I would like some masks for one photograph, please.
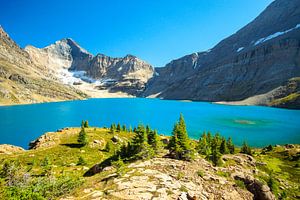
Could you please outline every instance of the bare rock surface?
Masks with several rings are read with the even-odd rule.
[[[299,88],[294,90],[289,87],[287,82],[292,78],[300,76],[300,57],[299,53],[300,43],[300,1],[296,0],[276,0],[271,3],[260,15],[247,25],[229,37],[223,40],[214,47],[207,51],[194,53],[172,61],[162,68],[156,68],[155,76],[150,80],[143,96],[164,98],[165,99],[181,99],[207,101],[217,102],[221,101],[230,102],[240,102],[240,104],[250,104],[297,108],[299,107]],[[286,97],[292,94],[298,94],[297,98],[293,98],[291,103],[272,102],[281,97]]]
[[[0,147],[0,154],[10,154],[24,152],[25,150],[23,148],[16,146],[5,144],[1,144]]]

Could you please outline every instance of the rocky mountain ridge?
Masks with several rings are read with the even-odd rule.
[[[225,39],[208,51],[191,54],[178,59],[171,62],[162,68],[156,68],[156,71],[159,76],[154,76],[149,82],[144,95],[147,96],[153,96],[166,99],[186,99],[202,101],[240,101],[258,95],[263,95],[285,84],[289,79],[300,76],[300,57],[299,53],[300,43],[300,0],[276,0],[269,5],[257,18],[240,30],[231,36]],[[251,103],[258,104],[269,105],[269,102],[263,103],[258,100]],[[286,96],[291,95],[287,91]],[[270,97],[270,101],[275,100]]]
[[[31,59],[29,54],[18,46],[0,26],[0,104],[8,104],[31,103],[68,100],[73,99],[82,99],[88,96],[72,87],[60,83],[54,80],[52,75],[45,66],[35,65]]]
[[[80,85],[84,83],[91,83],[91,88],[97,90],[101,89],[116,92],[120,91],[135,96],[140,94],[144,90],[146,82],[152,77],[154,69],[151,65],[132,55],[127,55],[122,58],[115,58],[107,56],[103,54],[98,54],[94,56],[79,46],[76,42],[69,38],[58,41],[44,48],[39,49],[28,45],[25,49],[29,54],[33,61],[38,65],[45,66],[56,73],[58,78],[64,82],[73,85]],[[70,77],[74,77],[78,79],[69,80],[65,75],[66,74],[75,73]]]

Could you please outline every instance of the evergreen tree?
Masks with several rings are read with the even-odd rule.
[[[198,153],[203,154],[201,155],[206,155],[206,156],[211,154],[211,149],[209,144],[207,140],[207,136],[205,132],[204,132],[200,138],[198,143],[197,148]]]
[[[208,131],[207,136],[207,142],[210,147],[212,140],[212,136],[210,131]]]
[[[84,128],[82,126],[80,133],[79,131],[78,140],[77,138],[78,143],[82,145],[83,146],[87,145],[88,144],[88,140],[87,135]]]
[[[84,128],[89,128],[89,125],[87,119],[84,123]]]
[[[112,129],[116,130],[116,124],[114,122],[112,125]]]
[[[189,141],[188,134],[187,134],[185,122],[182,114],[181,113],[178,123],[175,123],[170,141],[168,146],[170,151],[170,154],[174,157],[178,159],[190,160],[192,154]]]
[[[133,131],[131,126],[130,124],[129,131],[131,133]]]
[[[127,131],[125,123],[122,127],[122,131],[126,132]]]
[[[227,146],[229,150],[230,154],[234,154],[235,148],[234,143],[233,145],[232,139],[230,136],[227,141]]]
[[[146,125],[146,134],[148,135],[151,131],[150,127],[148,126],[150,125]]]
[[[84,120],[82,120],[81,125],[81,127],[84,127]]]
[[[147,142],[147,137],[146,130],[144,126],[140,124],[136,129],[135,127],[135,132],[136,134],[134,138],[133,139],[133,143],[138,145],[144,143],[142,142]]]
[[[114,127],[112,123],[110,127],[110,132],[113,133],[114,133]]]
[[[221,140],[220,149],[220,153],[223,154],[228,154],[229,152],[229,148],[228,150],[226,139],[223,137]]]
[[[249,145],[244,141],[243,145],[241,149],[240,153],[249,154],[247,155],[252,155],[252,151]]]
[[[215,166],[219,165],[221,156],[221,153],[219,152],[218,143],[218,138],[216,137],[214,137],[211,142],[212,153],[211,154],[210,158],[214,165]]]
[[[121,126],[119,122],[116,129],[117,129],[117,132],[120,132],[121,130]]]
[[[148,144],[151,145],[152,148],[156,151],[158,150],[160,146],[158,137],[157,132],[156,130],[152,130],[154,131],[150,131],[148,135]]]
[[[182,114],[180,114],[180,116],[178,124],[178,131],[177,135],[180,145],[181,146],[183,150],[190,150],[190,147],[188,135],[187,133],[185,121]]]
[[[216,141],[218,148],[221,144],[222,140],[220,134],[221,133],[216,133],[214,137]]]
[[[175,158],[176,159],[181,159],[181,155],[183,151],[180,145],[178,137],[178,126],[179,126],[177,122],[174,125],[172,133],[172,136],[169,142],[168,146],[171,156]]]
[[[138,125],[135,132],[136,134],[132,142],[132,147],[131,147],[134,153],[133,152],[134,158],[132,159],[146,159],[150,158],[154,156],[154,151],[152,147],[148,144],[148,135],[147,135],[145,127],[142,125]]]

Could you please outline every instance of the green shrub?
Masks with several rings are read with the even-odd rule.
[[[110,152],[114,149],[114,145],[113,145],[112,141],[109,140],[106,144],[104,150],[104,151],[109,152]]]
[[[176,179],[177,178],[179,180],[183,178],[184,177],[184,173],[182,172],[178,172],[177,175]]]
[[[78,159],[77,165],[85,165],[86,163],[85,159],[84,159],[81,155]]]
[[[217,173],[216,174],[223,177],[230,177],[230,173],[229,172],[217,171]]]
[[[241,180],[235,180],[235,184],[238,188],[239,187],[243,189],[246,189],[246,187],[243,181]]]
[[[203,171],[202,170],[198,170],[197,173],[198,176],[203,177],[205,175]]]
[[[275,195],[277,195],[279,190],[279,184],[277,180],[271,175],[270,175],[268,180],[267,183],[271,190]]]

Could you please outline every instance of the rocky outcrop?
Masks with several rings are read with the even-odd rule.
[[[276,0],[261,13],[256,19],[234,34],[222,41],[210,50],[206,52],[195,53],[173,61],[162,68],[156,69],[156,76],[150,81],[144,94],[146,96],[154,96],[167,99],[185,99],[207,101],[240,101],[256,95],[263,95],[284,85],[289,79],[300,76],[300,1],[296,0]],[[268,105],[269,101],[263,105]],[[258,103],[253,101],[254,104]]]
[[[233,177],[237,180],[239,180],[243,181],[247,189],[252,193],[253,193],[254,197],[253,199],[256,200],[276,200],[275,195],[271,192],[269,187],[258,180],[253,178],[252,176],[236,175]]]
[[[172,159],[162,158],[155,158],[150,160],[141,162],[133,163],[128,166],[127,173],[121,176],[114,175],[116,176],[109,175],[104,181],[111,181],[110,184],[113,184],[115,189],[108,194],[113,198],[134,199],[204,199],[252,199],[252,194],[246,190],[242,190],[236,187],[228,180],[226,178],[215,175],[215,169],[206,160],[202,159],[190,162],[181,161]],[[204,171],[204,176],[202,177],[196,174],[200,170]]]
[[[23,148],[16,146],[5,144],[1,144],[0,147],[0,154],[7,154],[20,153],[26,151]]]
[[[59,141],[59,136],[57,132],[49,132],[42,135],[38,138],[37,139],[30,142],[29,145],[29,149],[47,148],[54,146],[58,144],[60,140]]]

